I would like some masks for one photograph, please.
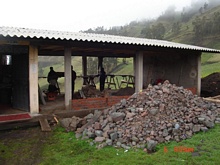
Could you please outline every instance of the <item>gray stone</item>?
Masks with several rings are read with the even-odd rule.
[[[215,124],[220,124],[220,121],[215,121]]]
[[[201,127],[201,129],[203,132],[207,132],[208,130],[208,128],[206,127]]]
[[[158,109],[152,109],[148,112],[150,112],[150,114],[155,115],[158,113]]]
[[[86,140],[90,138],[88,136],[84,136],[83,135],[82,140]]]
[[[106,139],[103,137],[96,137],[95,140],[95,142],[102,142]]]
[[[205,118],[200,117],[197,119],[201,122],[205,121]]]
[[[140,140],[135,136],[133,136],[132,139],[132,141],[138,142]]]
[[[102,137],[103,135],[103,131],[99,130],[97,130],[96,129],[95,134],[97,137]]]
[[[147,149],[150,151],[154,151],[157,144],[157,142],[153,140],[148,140],[147,143]]]
[[[115,112],[111,114],[111,115],[113,122],[117,122],[124,119],[125,118],[125,114],[120,112]]]
[[[135,146],[136,146],[136,142],[134,141],[132,141],[132,145]]]
[[[91,113],[86,116],[85,117],[86,119],[90,119],[93,118],[93,114]]]
[[[179,136],[174,136],[174,140],[177,142],[181,141],[180,140]]]
[[[82,134],[80,133],[75,133],[75,136],[78,140],[78,138],[82,137]]]
[[[124,107],[125,106],[127,102],[126,99],[122,99],[121,102],[122,106]]]
[[[61,119],[60,122],[61,126],[65,128],[68,128],[69,127],[72,120],[72,118],[63,118],[65,119]]]
[[[107,131],[110,130],[109,124],[107,125],[103,128],[103,131]]]
[[[87,134],[89,138],[94,138],[95,137],[95,133],[94,133],[90,131],[88,131]]]
[[[169,136],[165,137],[165,140],[169,141],[171,138],[170,134]]]
[[[112,144],[112,140],[111,139],[107,139],[106,142],[107,145],[111,146]]]
[[[121,145],[121,141],[120,143],[119,141],[115,144],[119,147],[121,147],[122,143]]]
[[[168,122],[167,127],[172,127],[172,125],[173,124],[169,123]]]
[[[201,128],[201,125],[194,125],[193,128],[193,132],[199,132]]]
[[[111,116],[108,116],[108,122],[112,122],[113,121]]]
[[[168,131],[169,130],[165,129],[163,131],[163,135],[165,138],[168,134]]]
[[[204,125],[209,128],[213,128],[214,126],[214,122],[210,121],[206,121],[205,120]]]
[[[121,144],[121,147],[125,149],[126,147],[126,145],[125,144]]]
[[[124,149],[128,150],[132,147],[127,146],[126,145]]]
[[[190,130],[185,132],[187,133],[186,134],[188,138],[192,137],[193,132]]]
[[[113,140],[117,139],[118,137],[117,132],[112,133],[110,135],[110,139]]]
[[[126,117],[127,118],[131,118],[137,114],[133,113],[127,112]]]
[[[100,130],[101,128],[101,124],[99,122],[95,122],[94,127],[95,130]]]
[[[175,125],[175,129],[179,129],[180,126],[177,122]]]
[[[88,131],[89,130],[85,129],[84,130],[82,134],[82,136],[86,136]]]

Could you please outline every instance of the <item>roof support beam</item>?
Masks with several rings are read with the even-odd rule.
[[[71,48],[67,47],[64,50],[64,68],[65,74],[64,72],[65,78],[65,109],[67,110],[71,110],[72,108],[72,88],[71,83],[72,79],[71,78]]]
[[[138,92],[143,89],[143,52],[137,52],[135,58],[134,57],[135,71],[135,92]]]
[[[201,54],[203,53],[199,53],[197,57],[198,58],[197,63],[197,68],[198,66],[197,71],[197,95],[200,96],[201,92]]]
[[[84,55],[82,57],[82,72],[83,74],[81,75],[86,76],[87,76],[87,57],[88,56]]]
[[[30,45],[29,48],[29,90],[30,108],[30,112],[31,114],[35,114],[39,113],[39,104],[38,87],[38,50],[37,46]]]

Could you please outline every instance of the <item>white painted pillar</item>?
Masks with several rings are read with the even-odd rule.
[[[65,83],[65,109],[67,110],[71,110],[72,108],[72,87],[71,80],[72,82],[71,75],[71,48],[65,48],[64,51],[64,67]]]
[[[197,62],[198,60],[197,65],[198,65],[197,68],[198,66],[197,71],[197,95],[200,96],[201,92],[201,57],[202,53],[201,52],[198,56],[198,58]]]
[[[37,46],[30,45],[29,48],[29,92],[30,108],[30,112],[31,114],[35,114],[39,113],[39,103],[38,86],[38,50]]]
[[[87,56],[83,55],[82,58],[82,74],[83,76],[87,76]]]
[[[138,91],[142,90],[143,86],[143,52],[137,52],[134,60],[135,70],[135,92],[140,92]]]

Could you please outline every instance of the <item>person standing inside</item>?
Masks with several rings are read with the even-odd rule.
[[[100,91],[102,92],[104,89],[106,76],[106,72],[105,72],[103,67],[102,66],[100,73]]]
[[[75,87],[76,73],[73,69],[73,66],[71,66],[72,74],[71,72],[72,78],[72,99],[73,99]]]
[[[47,77],[47,80],[49,84],[48,91],[51,92],[56,92],[58,89],[57,84],[58,76],[56,72],[54,71],[53,67],[50,67],[50,70]]]

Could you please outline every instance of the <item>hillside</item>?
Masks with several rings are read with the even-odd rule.
[[[191,8],[186,9],[181,12],[176,12],[172,9],[168,9],[163,15],[154,20],[133,21],[127,25],[106,29],[103,27],[98,27],[94,29],[89,29],[83,32],[92,33],[97,33],[126,36],[158,39],[165,40],[182,43],[195,45],[212,48],[220,49],[220,1],[216,1],[216,5],[210,3],[208,7],[201,3],[197,6],[201,6],[200,10],[195,9]],[[123,63],[123,59],[106,59],[105,64],[105,68],[108,68],[108,73],[119,74],[133,74],[133,63],[132,59],[127,59],[127,63]],[[202,53],[202,78],[212,73],[216,72],[220,72],[220,55],[216,54]],[[46,77],[50,66],[54,67],[55,71],[63,72],[64,68],[63,66],[64,64],[63,57],[40,57],[39,60],[39,69],[40,67],[39,76]],[[82,71],[81,64],[82,64],[81,57],[72,57],[72,64],[74,68],[78,75],[82,75]],[[97,68],[97,59],[93,58],[90,58],[88,64],[90,68]],[[39,83],[43,90],[46,90],[48,84],[45,79],[39,79]],[[60,87],[62,92],[64,92],[64,78],[60,78],[59,81]],[[81,88],[82,84],[82,80],[77,78],[76,85],[76,90]],[[96,72],[91,72],[91,69],[88,69],[90,73],[87,74],[96,74]],[[111,66],[107,66],[108,64],[112,64]]]
[[[98,27],[94,29],[90,29],[84,32],[93,33],[97,33],[117,35],[122,35],[136,37],[158,39],[163,40],[200,46],[218,49],[220,49],[220,1],[210,0],[208,5],[202,0],[193,5],[198,8],[193,7],[185,8],[181,12],[177,12],[172,9],[168,8],[164,14],[154,20],[134,21],[127,25],[119,27],[113,27],[106,29],[103,27]],[[220,70],[219,66],[220,62],[220,55],[216,54],[202,53],[202,78],[214,72],[219,72]]]

